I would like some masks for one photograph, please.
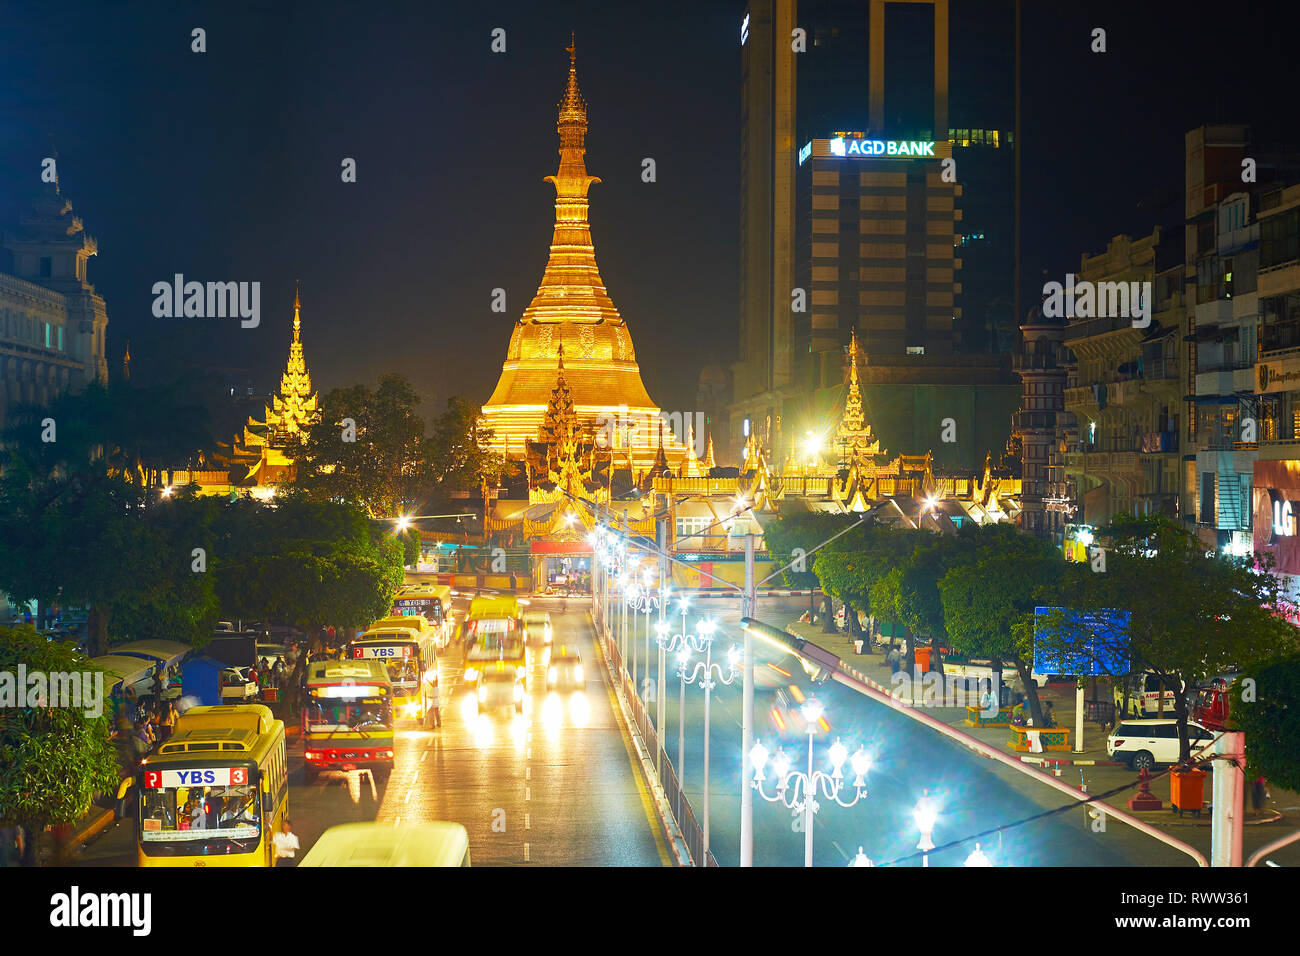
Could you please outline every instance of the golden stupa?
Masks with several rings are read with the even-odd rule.
[[[588,188],[602,180],[588,174],[584,162],[587,107],[578,87],[574,47],[571,41],[568,83],[558,108],[559,166],[556,175],[544,177],[556,188],[555,223],[548,261],[537,293],[513,330],[499,383],[482,410],[482,425],[493,432],[491,449],[516,458],[524,456],[527,442],[536,439],[555,385],[557,359],[563,346],[564,369],[579,425],[599,436],[612,436],[612,457],[641,471],[654,463],[658,449],[660,410],[649,397],[643,383],[629,331],[606,290],[597,267],[588,217]],[[669,430],[665,440],[667,458],[674,463],[685,453],[681,443]]]

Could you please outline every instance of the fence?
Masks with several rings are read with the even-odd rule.
[[[705,853],[703,845],[703,830],[694,813],[688,798],[680,786],[675,769],[659,742],[658,735],[624,665],[623,659],[616,641],[604,626],[598,609],[594,615],[598,622],[598,630],[603,636],[606,659],[616,679],[621,686],[631,712],[635,731],[641,736],[653,765],[659,768],[659,775],[668,806],[687,846],[693,864],[714,867],[719,866],[712,853]]]

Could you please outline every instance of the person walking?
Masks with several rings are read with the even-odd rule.
[[[441,729],[441,716],[440,712],[441,700],[440,685],[435,677],[430,689],[429,704],[429,722],[432,729]]]
[[[296,867],[296,854],[300,847],[299,839],[292,831],[290,819],[286,817],[282,822],[281,831],[273,836],[274,852],[274,866],[279,867]]]

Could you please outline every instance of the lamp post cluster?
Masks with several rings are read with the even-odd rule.
[[[686,633],[686,600],[681,603],[683,626],[682,633],[670,634],[671,626],[662,619],[657,626],[658,633],[657,642],[663,653],[676,653],[679,682],[679,729],[678,752],[679,787],[684,787],[685,772],[684,751],[685,686],[698,684],[705,694],[705,707],[703,757],[703,857],[707,858],[710,847],[710,795],[709,788],[711,709],[712,690],[719,683],[730,686],[740,675],[740,651],[734,646],[728,651],[726,667],[712,659],[712,643],[716,625],[710,620],[698,621],[696,634]],[[702,661],[691,662],[691,653],[704,656]]]

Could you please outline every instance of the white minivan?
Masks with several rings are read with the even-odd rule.
[[[1107,739],[1107,753],[1114,759],[1126,762],[1135,770],[1153,769],[1156,764],[1175,764],[1179,758],[1179,739],[1176,719],[1135,719],[1122,721]],[[1214,733],[1201,725],[1188,721],[1188,732],[1192,755],[1213,739]]]

